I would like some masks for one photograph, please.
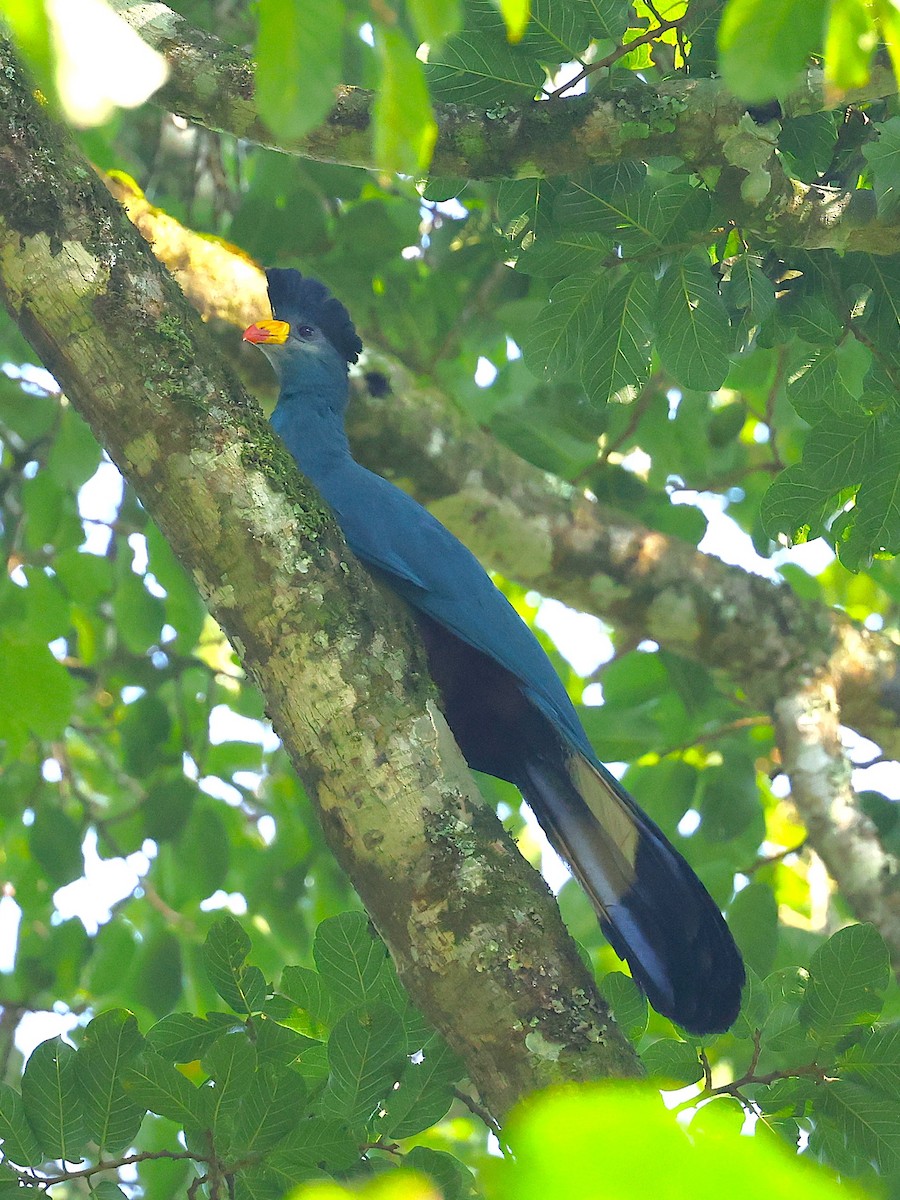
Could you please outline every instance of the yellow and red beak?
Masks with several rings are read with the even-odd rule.
[[[275,320],[261,320],[245,329],[242,340],[259,345],[283,345],[288,339],[290,332],[290,326],[287,322]]]

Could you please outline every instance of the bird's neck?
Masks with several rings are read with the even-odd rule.
[[[346,378],[337,381],[331,374],[311,372],[301,381],[283,385],[271,421],[274,430],[282,438],[301,471],[315,483],[352,460],[344,426],[343,414],[347,399],[348,386]]]

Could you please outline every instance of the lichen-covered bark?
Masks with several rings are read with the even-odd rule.
[[[523,1093],[553,1082],[637,1073],[636,1056],[608,1016],[546,890],[482,803],[435,702],[406,613],[349,556],[334,526],[220,356],[187,302],[66,135],[41,112],[6,43],[0,43],[0,294],[32,344],[128,478],[181,557],[265,695],[268,711],[319,811],[328,838],[384,936],[414,999],[461,1053],[488,1106],[499,1116]]]
[[[695,171],[719,175],[716,191],[730,219],[783,246],[862,250],[881,255],[900,251],[900,219],[878,219],[866,193],[797,183],[785,175],[769,133],[750,118],[745,105],[727,92],[721,81],[683,76],[652,86],[637,77],[600,83],[589,95],[510,106],[500,114],[454,104],[435,105],[439,133],[431,169],[436,175],[476,179],[568,174],[594,165],[676,154]],[[332,113],[320,127],[296,142],[274,138],[255,110],[253,61],[241,50],[195,28],[161,2],[111,0],[113,6],[169,64],[169,79],[155,99],[172,111],[208,127],[313,159],[378,168],[372,145],[372,93],[353,87],[338,88]],[[839,101],[828,93],[822,71],[808,71],[802,88],[783,102],[789,116],[833,108]],[[889,70],[877,66],[867,86],[840,95],[839,107],[896,94],[897,84]]]

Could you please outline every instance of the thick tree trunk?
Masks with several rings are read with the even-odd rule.
[[[21,328],[164,530],[265,695],[270,716],[319,812],[328,839],[386,940],[414,1000],[460,1053],[488,1107],[499,1117],[526,1092],[557,1081],[639,1073],[638,1059],[609,1016],[542,882],[518,854],[480,797],[433,698],[409,618],[348,554],[335,526],[220,356],[183,296],[69,139],[42,111],[7,44],[0,42],[0,292]]]

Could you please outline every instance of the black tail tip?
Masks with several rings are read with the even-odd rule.
[[[743,961],[723,918],[710,899],[702,928],[689,945],[674,940],[666,943],[663,954],[645,950],[638,957],[628,945],[621,945],[621,924],[618,929],[601,920],[601,927],[615,950],[629,962],[634,980],[647,997],[653,1008],[692,1035],[703,1036],[725,1032],[733,1025],[739,1015],[746,976]]]

